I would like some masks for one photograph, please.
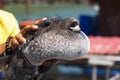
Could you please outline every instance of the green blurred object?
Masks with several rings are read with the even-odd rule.
[[[66,4],[68,5],[64,5],[58,4],[60,5],[56,4],[58,5],[43,5],[45,4],[41,5],[42,4],[38,5],[30,5],[29,15],[26,15],[26,8],[25,4],[20,4],[14,5],[10,4],[12,5],[6,5],[4,8],[4,10],[11,12],[14,14],[19,22],[26,19],[38,19],[44,17],[52,17],[57,16],[65,18],[66,17],[72,17],[79,18],[77,17],[81,14],[87,14],[94,15],[95,13],[93,8],[89,6],[83,5],[71,5],[73,6]]]

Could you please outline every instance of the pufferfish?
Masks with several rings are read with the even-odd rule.
[[[22,46],[22,51],[27,60],[33,65],[35,66],[39,66],[47,60],[54,59],[72,60],[73,60],[77,59],[84,55],[89,51],[90,47],[90,43],[88,38],[84,32],[82,31],[81,31],[78,20],[73,18],[50,18],[39,24],[36,24],[40,27],[39,28],[38,30],[34,32],[30,32],[27,39],[28,40],[26,46],[25,44],[23,48]]]

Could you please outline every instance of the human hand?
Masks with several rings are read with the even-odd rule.
[[[13,48],[11,49],[13,50],[21,44],[25,44],[26,42],[26,40],[24,36],[28,33],[27,32],[34,30],[37,30],[38,28],[39,27],[35,24],[41,23],[39,22],[42,22],[48,18],[43,18],[38,20],[37,20],[33,22],[32,23],[25,26],[23,26],[25,27],[21,29],[20,33],[19,33],[14,37],[10,40],[9,47]]]

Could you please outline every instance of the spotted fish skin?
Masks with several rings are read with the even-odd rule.
[[[31,64],[37,66],[41,65],[44,61],[51,59],[57,59],[72,60],[80,58],[80,57],[88,52],[90,47],[89,39],[87,37],[81,30],[77,31],[71,30],[71,26],[73,28],[77,26],[79,26],[78,21],[76,19],[72,18],[58,19],[60,18],[53,18],[43,23],[46,23],[44,24],[39,24],[40,27],[38,31],[36,31],[36,37],[34,37],[34,39],[30,41],[28,45],[24,48],[23,53]]]

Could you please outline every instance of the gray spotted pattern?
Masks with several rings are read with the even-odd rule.
[[[81,30],[80,33],[75,33],[70,31],[60,30],[56,30],[61,28],[54,28],[49,31],[42,33],[40,35],[30,42],[30,44],[26,47],[24,51],[24,55],[27,57],[28,61],[30,61],[33,65],[37,66],[41,65],[44,61],[51,59],[59,59],[72,60],[76,59],[85,54],[89,51],[90,46],[89,41],[86,35],[85,35]],[[62,24],[59,23],[57,27],[58,27]]]

